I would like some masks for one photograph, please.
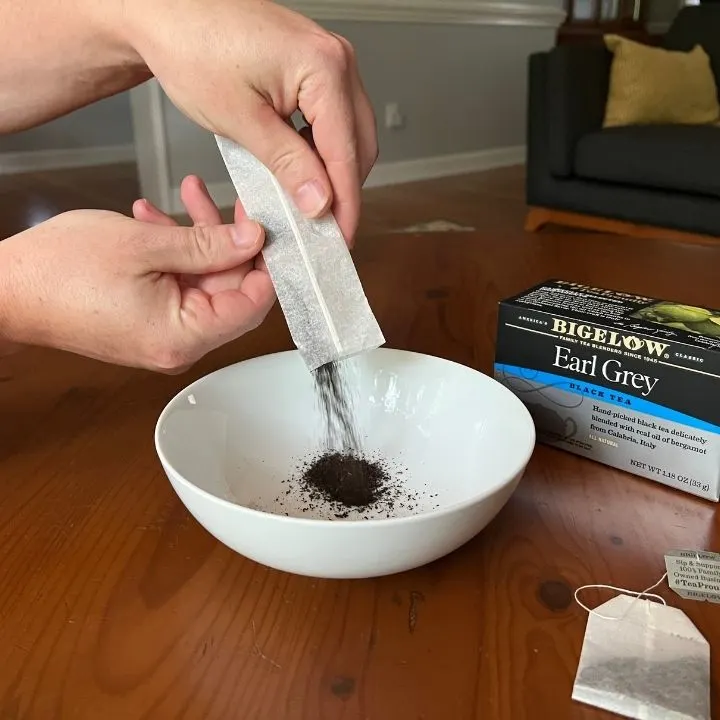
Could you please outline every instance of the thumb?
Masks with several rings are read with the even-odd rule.
[[[290,125],[285,122],[270,105],[262,104],[258,109],[256,118],[241,129],[242,142],[272,173],[286,192],[293,198],[295,204],[302,214],[312,218],[321,216],[331,207],[333,198],[332,187],[323,163],[320,158],[305,139]]]
[[[146,238],[144,244],[144,263],[153,271],[192,274],[207,274],[231,269],[254,258],[262,248],[264,240],[264,229],[257,223],[246,218],[233,225],[201,226],[187,227],[163,227],[159,226],[147,227],[144,231]]]

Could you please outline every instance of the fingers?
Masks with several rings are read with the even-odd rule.
[[[351,63],[350,74],[350,79],[356,119],[356,128],[358,139],[358,152],[361,186],[365,181],[377,160],[379,150],[378,143],[377,122],[374,110],[363,83],[352,46],[349,46],[349,55]],[[346,39],[336,35],[341,42],[347,43]]]
[[[354,113],[350,102],[338,103],[334,97],[328,94],[318,109],[318,113],[312,120],[312,136],[317,152],[323,161],[332,184],[334,194],[333,213],[346,240],[350,241],[354,235],[359,219],[361,186],[356,143]]]
[[[247,275],[240,290],[228,290],[214,295],[210,300],[217,320],[218,330],[228,337],[236,337],[243,333],[256,328],[261,324],[274,304],[276,298],[273,286],[267,273],[257,270],[253,270]],[[238,322],[239,317],[243,319],[242,326]]]
[[[189,175],[183,179],[180,189],[180,197],[186,212],[195,225],[223,225],[223,219],[219,209],[212,198],[203,180],[196,175]],[[177,226],[179,223],[167,214],[162,212],[147,199],[139,199],[132,205],[133,215],[136,220],[153,224],[160,224],[168,226]],[[235,201],[234,220],[238,224],[248,217],[239,198]]]
[[[362,185],[368,177],[378,158],[379,150],[377,128],[377,122],[374,110],[358,76],[355,97],[355,103],[357,119],[356,123],[359,141],[360,179]]]
[[[180,191],[182,201],[187,213],[195,225],[222,225],[222,217],[205,184],[199,177],[191,175],[184,178]],[[179,279],[185,287],[198,289],[211,296],[228,290],[236,290],[240,288],[247,275],[253,268],[253,263],[247,263],[222,271],[199,274],[188,273],[178,274]],[[133,207],[133,215],[138,220],[156,225],[177,226],[178,223],[147,200],[137,200]],[[235,203],[234,222],[239,225],[247,221],[247,216],[239,198]]]
[[[275,300],[274,290],[268,274],[258,270],[252,270],[245,279],[240,288],[222,291],[210,296],[198,289],[192,288],[184,290],[181,303],[181,318],[185,326],[192,331],[191,336],[208,338],[216,347],[238,337],[260,325],[272,307]]]
[[[135,252],[147,272],[179,273],[188,274],[204,274],[228,270],[254,259],[262,247],[264,240],[264,232],[260,225],[249,220],[243,220],[240,224],[228,225],[181,227],[159,227],[145,230],[135,236],[136,245]]]
[[[252,269],[253,265],[248,263],[242,265],[222,272],[212,273],[208,273],[197,278],[195,285],[200,289],[210,295],[214,295],[223,291],[240,288],[247,275]],[[235,203],[234,221],[237,226],[241,225],[247,221],[247,216],[243,206],[239,199]],[[259,253],[255,258],[256,264],[258,258],[263,258]]]
[[[365,116],[368,121],[366,124],[374,132],[366,133],[361,133],[359,136],[360,145],[361,171],[361,186],[367,178],[377,158],[377,143],[375,131],[375,118],[371,108],[369,108],[370,114]],[[343,222],[342,211],[341,212],[339,222],[348,246],[351,247],[354,245],[354,229],[348,229],[348,226]],[[312,129],[309,125],[299,129],[299,133],[314,151],[316,150]],[[337,218],[337,209],[334,210]],[[358,209],[358,222],[359,220],[359,208]],[[360,113],[364,112],[361,108]]]
[[[134,202],[132,209],[134,218],[142,222],[158,225],[171,226],[178,225],[171,217],[161,211],[146,199],[141,199]]]
[[[181,184],[180,196],[187,213],[195,225],[219,225],[223,223],[221,214],[216,204],[212,199],[206,186],[202,179],[194,175],[189,175],[184,178]],[[133,215],[138,221],[169,226],[174,226],[178,224],[174,219],[154,206],[151,202],[145,199],[139,199],[133,205]],[[240,204],[240,218],[246,217]]]
[[[301,137],[309,144],[313,151],[317,150],[313,137],[312,133],[312,129],[308,124],[299,130]]]
[[[246,263],[237,267],[224,271],[213,273],[208,273],[194,278],[193,286],[198,288],[209,295],[214,295],[227,290],[232,290],[239,289],[242,285],[246,277],[253,267],[250,263]]]
[[[247,219],[247,215],[243,205],[239,198],[235,201],[234,216],[234,223],[239,224]]]
[[[236,290],[241,288],[247,277],[252,272],[254,268],[262,271],[267,276],[267,269],[262,254],[258,253],[254,259],[254,263],[248,263],[222,272],[208,273],[196,279],[195,286],[209,295],[213,296],[228,290]],[[248,220],[241,202],[238,200],[235,205],[235,223],[239,225]],[[251,278],[249,287],[253,288],[254,282]],[[274,288],[272,292],[274,298]]]
[[[373,131],[367,127],[366,107],[358,117],[359,86],[355,77],[357,73],[354,52],[351,45],[343,38],[336,36],[329,36],[332,40],[332,51],[327,52],[322,64],[326,71],[317,77],[309,78],[305,87],[301,87],[299,95],[300,110],[312,128],[312,137],[318,153],[324,163],[333,188],[334,196],[333,211],[345,238],[351,245],[359,220],[362,182],[364,181],[365,163],[361,163],[361,138],[367,136],[372,139]]]
[[[262,99],[259,103],[252,121],[242,131],[242,143],[273,173],[285,190],[290,194],[299,210],[307,217],[320,217],[331,207],[333,194],[331,185],[322,162],[297,132],[286,123],[269,104]]]
[[[257,307],[266,314],[270,310],[276,299],[276,293],[270,277],[265,267],[251,270],[248,274],[243,285],[242,289],[246,296],[250,298]]]
[[[222,217],[218,207],[212,199],[205,184],[199,177],[192,175],[184,178],[180,190],[181,198],[188,214],[195,225],[222,225]]]

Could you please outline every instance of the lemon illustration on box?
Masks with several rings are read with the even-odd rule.
[[[662,301],[636,311],[631,317],[662,325],[695,333],[708,335],[714,337],[720,337],[720,312],[701,307]]]

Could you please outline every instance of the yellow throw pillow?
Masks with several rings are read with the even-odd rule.
[[[698,44],[689,52],[671,51],[638,43],[617,35],[606,35],[604,39],[606,47],[613,53],[608,98],[605,111],[604,127],[655,124],[714,124],[720,122],[720,107],[715,79],[707,52]]]

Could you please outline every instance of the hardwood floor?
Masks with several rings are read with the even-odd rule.
[[[524,167],[518,166],[479,173],[396,186],[365,190],[365,202],[359,236],[399,231],[414,225],[439,221],[457,226],[479,230],[490,227],[502,232],[522,230],[525,210],[524,195]],[[133,201],[140,196],[135,164],[100,167],[57,171],[0,177],[0,238],[8,237],[62,212],[82,208],[105,209],[130,214]],[[231,212],[225,211],[223,215],[228,218]]]
[[[136,165],[133,163],[98,167],[4,176],[0,176],[0,239],[20,232],[62,212],[80,208],[112,210],[128,214],[139,192]]]
[[[441,220],[477,230],[492,228],[517,231],[522,229],[526,209],[524,187],[525,175],[524,166],[514,166],[485,172],[408,184],[366,190],[360,234],[375,234],[399,231],[409,226]]]

